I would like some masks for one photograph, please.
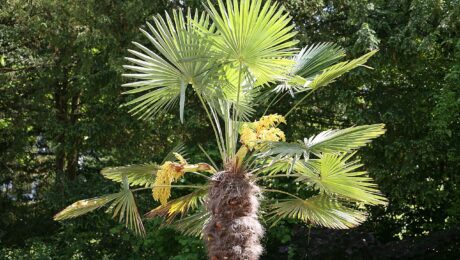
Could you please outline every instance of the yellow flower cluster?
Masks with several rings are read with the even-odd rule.
[[[157,172],[154,184],[153,193],[153,197],[156,201],[160,201],[161,205],[165,205],[171,195],[171,186],[170,188],[171,183],[176,181],[184,175],[183,166],[186,162],[180,154],[175,154],[176,158],[180,161],[180,164],[168,161],[163,164]]]
[[[287,123],[284,117],[280,115],[276,114],[271,115],[263,116],[260,120],[253,123],[247,123],[243,124],[240,133],[240,142],[246,146],[250,150],[257,148],[259,141],[285,141],[285,135],[283,131],[276,127],[279,123]]]

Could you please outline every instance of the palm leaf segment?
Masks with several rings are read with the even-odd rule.
[[[326,196],[315,196],[305,200],[301,199],[292,199],[279,202],[268,207],[271,210],[269,215],[271,219],[275,220],[274,224],[282,218],[291,218],[298,219],[316,225],[337,229],[345,229],[354,227],[364,222],[366,218],[366,214],[363,212],[343,205],[336,200]]]
[[[136,58],[125,58],[134,65],[126,65],[125,68],[135,72],[123,76],[139,80],[122,86],[134,88],[123,94],[143,94],[125,105],[136,105],[129,110],[134,114],[139,114],[141,118],[149,118],[162,111],[170,109],[180,98],[180,116],[182,121],[185,101],[185,91],[188,84],[199,86],[206,85],[206,81],[213,64],[205,59],[210,51],[209,45],[205,43],[196,35],[193,24],[197,24],[213,32],[208,15],[196,13],[193,17],[189,9],[185,18],[182,12],[173,11],[172,19],[167,13],[165,19],[159,15],[153,18],[154,25],[147,23],[149,31],[141,29],[142,32],[161,55],[157,54],[141,44],[134,42],[134,44],[141,51],[128,50]],[[189,60],[200,56],[200,59]]]
[[[289,74],[282,84],[278,85],[275,91],[280,92],[288,91],[292,94],[302,92],[309,90],[316,90],[333,82],[338,78],[348,72],[366,63],[369,58],[374,55],[377,51],[372,51],[358,58],[348,61],[341,62],[336,64],[341,58],[345,56],[343,49],[331,43],[322,43],[316,45],[308,46],[302,49],[293,59],[295,63]]]
[[[122,179],[121,191],[117,193],[107,195],[91,199],[87,199],[78,201],[69,206],[54,216],[54,220],[63,220],[80,216],[87,213],[102,207],[111,203],[106,212],[109,213],[113,212],[113,218],[118,218],[119,222],[124,222],[125,226],[135,231],[136,234],[143,236],[145,235],[145,230],[132,192],[129,188],[128,178],[125,175]]]

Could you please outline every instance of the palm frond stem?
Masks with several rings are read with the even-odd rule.
[[[284,194],[297,199],[303,200],[303,199],[299,197],[288,192],[283,191],[275,189],[261,189],[263,193],[264,192],[270,192]]]

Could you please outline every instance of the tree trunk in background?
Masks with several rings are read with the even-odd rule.
[[[246,173],[240,172],[222,171],[213,176],[207,202],[207,208],[211,214],[211,218],[204,228],[204,237],[208,252],[209,258],[212,260],[236,259],[247,260],[257,260],[262,253],[263,249],[260,243],[264,230],[261,224],[259,223],[257,214],[259,205],[258,196],[261,190],[250,179]]]
[[[72,90],[67,79],[68,75],[68,71],[64,69],[63,78],[55,83],[54,98],[56,113],[56,120],[60,127],[57,134],[56,141],[58,145],[56,152],[55,167],[58,174],[65,174],[66,178],[73,179],[77,176],[79,151],[81,151],[82,137],[78,130],[77,126],[80,115],[81,98],[82,92],[81,90],[75,91],[73,95],[70,93]]]

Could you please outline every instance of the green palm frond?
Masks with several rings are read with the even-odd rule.
[[[290,173],[292,169],[292,160],[290,159],[275,159],[272,161],[266,161],[262,167],[259,167],[261,168],[255,172],[258,174],[262,174],[270,176],[270,175],[274,175],[278,173]]]
[[[147,163],[149,164],[130,165],[126,166],[105,168],[101,170],[101,174],[106,178],[111,180],[115,182],[123,182],[123,175],[127,178],[129,183],[134,186],[145,186],[145,187],[153,185],[155,179],[156,173],[159,167],[159,165],[155,163]]]
[[[314,90],[327,85],[335,81],[339,77],[357,67],[364,65],[370,57],[374,55],[378,50],[374,50],[358,58],[352,60],[339,63],[335,65],[331,66],[326,69],[320,74],[314,77],[311,82],[307,83],[306,86]]]
[[[387,201],[378,189],[377,185],[373,182],[372,178],[368,177],[366,171],[354,171],[364,166],[357,161],[349,161],[354,154],[324,154],[318,159],[311,159],[306,162],[302,161],[298,161],[294,168],[295,172],[303,177],[298,177],[297,181],[304,182],[317,188],[322,193],[333,196],[334,195],[350,199],[367,204],[374,205],[386,205]]]
[[[208,186],[203,186],[203,187],[193,192],[178,198],[170,201],[166,205],[161,205],[157,207],[145,214],[145,217],[149,218],[153,218],[159,216],[166,217],[168,223],[171,223],[179,213],[182,217],[186,214],[191,210],[198,208],[199,206],[203,204],[205,196],[207,195],[208,190]]]
[[[142,33],[148,38],[162,57],[139,43],[134,43],[142,52],[132,50],[128,51],[136,57],[126,59],[135,65],[123,66],[127,69],[136,72],[131,74],[123,74],[123,76],[137,80],[122,86],[134,88],[123,94],[138,94],[143,94],[125,105],[136,105],[129,111],[135,114],[140,114],[140,118],[148,118],[173,107],[179,100],[180,106],[180,117],[183,122],[185,98],[185,91],[188,85],[205,85],[206,74],[212,67],[212,63],[205,59],[196,59],[196,57],[204,57],[210,54],[210,46],[195,34],[194,24],[198,24],[203,27],[213,31],[208,15],[197,13],[193,16],[189,10],[185,18],[181,11],[173,11],[172,19],[167,13],[165,19],[158,15],[153,18],[154,25],[147,23],[150,33],[141,28]]]
[[[276,203],[273,203],[270,207],[269,215],[271,220],[278,221],[283,218],[289,218],[298,219],[311,224],[337,229],[346,229],[354,227],[360,224],[366,220],[366,215],[364,212],[342,205],[339,201],[327,196],[321,195],[319,196],[315,196],[305,200],[299,199],[290,199]]]
[[[199,237],[203,236],[202,235],[202,231],[205,224],[209,219],[211,214],[207,211],[203,209],[202,209],[191,215],[173,222],[170,226],[175,229],[184,234],[185,235]]]
[[[293,55],[292,48],[297,42],[292,39],[296,33],[293,31],[294,25],[289,25],[291,19],[285,11],[284,7],[280,7],[278,3],[269,0],[264,3],[260,0],[249,0],[245,1],[227,0],[225,5],[224,0],[218,0],[218,8],[214,7],[212,3],[208,0],[208,4],[207,9],[217,29],[217,34],[209,38],[212,42],[213,47],[218,54],[230,62],[240,63],[249,69],[250,73],[257,79],[258,85],[270,82],[284,75],[294,62],[287,58]]]
[[[120,198],[115,199],[107,210],[107,213],[113,212],[112,218],[116,219],[117,217],[120,223],[124,221],[126,227],[134,231],[137,235],[145,236],[145,231],[140,214],[139,213],[132,191],[129,189],[129,185],[127,177],[124,177],[122,183],[122,189]]]
[[[261,143],[260,151],[257,155],[262,158],[270,157],[274,157],[273,161],[279,160],[281,158],[293,158],[308,157],[308,151],[303,143],[299,141],[299,142],[290,143],[286,142],[267,142]]]
[[[292,72],[294,74],[305,78],[309,78],[314,76],[318,74],[323,70],[334,64],[346,55],[344,49],[338,46],[334,43],[326,42],[328,43],[320,43],[309,46],[304,47],[295,57],[296,64],[295,65]]]
[[[372,125],[365,125],[347,128],[340,130],[328,130],[304,140],[305,146],[308,151],[313,153],[342,152],[349,152],[364,146],[372,140],[385,133],[384,124],[374,124]]]
[[[145,230],[132,192],[129,188],[128,178],[125,176],[122,180],[121,191],[117,193],[90,199],[81,200],[74,203],[55,215],[54,219],[59,221],[80,216],[102,207],[110,203],[111,203],[106,212],[108,213],[113,212],[113,218],[116,219],[118,218],[119,222],[124,222],[126,227],[132,230],[137,234],[143,236],[145,235]]]
[[[241,82],[239,82],[239,73],[237,69],[229,65],[227,65],[223,67],[223,75],[220,76],[220,79],[214,81],[216,87],[204,89],[202,93],[208,105],[212,107],[214,111],[218,112],[219,116],[224,119],[227,117],[226,107],[235,107],[239,114],[239,118],[247,122],[251,118],[255,111],[254,107],[258,102],[254,102],[260,92],[257,88],[253,88],[253,82],[246,69],[242,71]]]
[[[299,141],[294,143],[280,142],[266,142],[262,147],[261,151],[258,155],[262,158],[271,157],[275,157],[276,159],[285,158],[293,158],[297,159],[302,156],[306,159],[308,159],[310,154],[347,152],[355,150],[371,142],[371,140],[385,133],[384,124],[376,124],[372,125],[365,125],[347,128],[340,130],[328,130],[309,138],[305,138],[303,143]]]
[[[156,173],[158,170],[160,165],[153,163],[147,163],[145,164],[141,164],[131,165],[116,167],[111,167],[105,168],[101,170],[101,174],[106,178],[112,181],[117,182],[122,182],[124,176],[127,177],[129,184],[133,186],[141,186],[148,187],[152,186],[154,182],[156,177]],[[185,157],[186,155],[185,145],[183,143],[179,143],[166,155],[161,164],[165,163],[167,161],[175,161],[176,159],[174,153],[178,153]]]
[[[344,50],[333,43],[319,43],[304,47],[294,58],[295,64],[291,70],[287,79],[280,85],[278,85],[275,91],[287,91],[300,92],[309,89],[306,85],[308,81],[306,80],[313,77],[322,71],[335,63],[345,56]]]

